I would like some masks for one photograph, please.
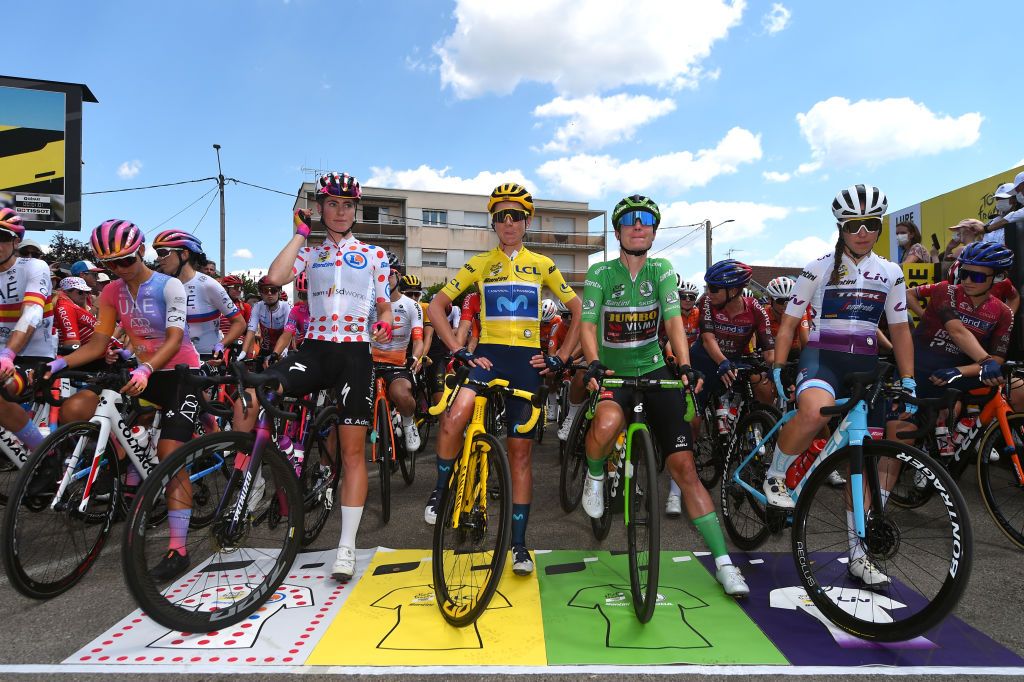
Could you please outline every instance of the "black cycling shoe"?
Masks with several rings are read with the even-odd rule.
[[[187,554],[180,554],[177,550],[169,549],[167,553],[161,561],[155,567],[150,570],[150,575],[156,582],[167,582],[178,576],[190,567],[191,562]]]
[[[513,561],[513,571],[515,575],[524,576],[531,574],[534,570],[534,563],[529,552],[524,545],[512,545],[511,549]]]
[[[62,473],[57,455],[55,454],[45,458],[41,466],[35,473],[27,488],[25,496],[29,498],[54,494],[57,489],[57,478]]]

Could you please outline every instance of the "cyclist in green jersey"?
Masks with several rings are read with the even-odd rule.
[[[689,365],[689,352],[679,305],[675,272],[667,259],[647,258],[661,217],[657,204],[645,196],[635,195],[623,199],[615,206],[612,217],[615,235],[621,244],[619,258],[590,266],[585,281],[581,334],[584,355],[590,364],[585,381],[591,391],[599,389],[596,378],[600,373],[673,380],[658,342],[659,323],[663,320],[672,348],[676,349],[679,377],[692,384],[696,377]],[[728,595],[745,596],[750,590],[727,552],[725,541],[710,495],[701,483],[694,464],[691,426],[681,417],[686,409],[682,392],[665,391],[645,403],[649,426],[671,475],[681,488],[688,514],[715,557],[717,579]],[[623,430],[630,391],[626,389],[603,390],[586,441],[588,473],[581,504],[592,519],[602,516],[605,462],[619,433]]]

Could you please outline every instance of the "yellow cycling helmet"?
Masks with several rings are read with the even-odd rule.
[[[413,291],[421,290],[422,284],[420,278],[411,274],[405,274],[400,281],[402,290]]]
[[[509,201],[517,203],[531,216],[534,214],[534,206],[532,196],[526,188],[516,183],[506,183],[496,187],[492,192],[488,204],[488,212],[492,213],[495,205],[500,202]]]

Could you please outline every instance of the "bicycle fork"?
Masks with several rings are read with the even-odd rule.
[[[465,512],[470,510],[475,498],[480,498],[482,507],[486,510],[486,490],[483,496],[477,494],[477,487],[482,479],[486,486],[487,475],[487,457],[481,458],[479,476],[476,471],[469,472],[473,438],[484,430],[480,427],[483,423],[488,399],[479,395],[475,398],[473,415],[466,432],[462,454],[457,475],[455,492],[456,496],[452,519],[452,528],[458,528],[464,504],[466,507]],[[465,494],[471,485],[473,489],[473,494],[469,500],[465,500]],[[469,480],[471,474],[474,478]]]

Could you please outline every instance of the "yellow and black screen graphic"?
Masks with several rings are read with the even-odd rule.
[[[66,153],[65,93],[0,86],[0,200],[17,210],[27,220],[59,222],[64,221]]]

